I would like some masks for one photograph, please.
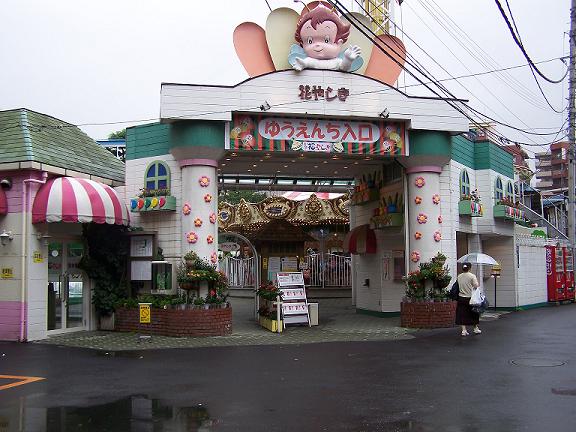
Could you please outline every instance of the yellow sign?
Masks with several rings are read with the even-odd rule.
[[[36,263],[43,263],[44,261],[44,259],[41,251],[34,251],[33,254],[33,262]]]
[[[150,307],[151,303],[139,303],[140,319],[140,323],[150,323],[151,321],[151,311]]]
[[[497,277],[500,276],[501,272],[501,266],[498,264],[496,264],[492,266],[491,272],[491,276]]]
[[[13,268],[11,267],[7,267],[9,268],[2,268],[1,271],[1,278],[4,279],[12,279],[13,277]]]

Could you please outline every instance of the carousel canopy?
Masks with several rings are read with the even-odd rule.
[[[352,229],[346,236],[344,240],[344,251],[353,254],[372,254],[376,253],[377,245],[376,236],[374,230],[367,224]]]
[[[123,225],[129,225],[129,212],[115,191],[109,186],[91,180],[66,177],[50,179],[39,190],[34,201],[32,212],[32,223],[53,222],[71,222],[86,223],[90,222]]]

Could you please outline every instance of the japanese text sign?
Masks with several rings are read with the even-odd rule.
[[[328,153],[397,155],[407,155],[405,132],[405,124],[401,122],[334,120],[275,117],[265,117],[261,115],[253,115],[235,114],[231,125],[230,136],[230,149],[252,151],[256,150],[273,151],[321,152]]]

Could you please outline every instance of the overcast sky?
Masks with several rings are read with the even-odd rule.
[[[130,124],[94,126],[98,123],[153,119],[159,115],[160,82],[219,84],[234,84],[248,77],[233,51],[232,35],[235,26],[245,21],[252,21],[264,26],[269,9],[264,0],[100,0],[96,2],[80,0],[3,0],[0,12],[0,109],[26,107],[81,126],[92,138],[99,139]],[[453,76],[486,71],[486,66],[473,59],[459,43],[445,31],[431,13],[446,13],[502,68],[526,63],[519,49],[513,42],[493,0],[405,0],[401,8],[396,9],[396,23]],[[473,107],[503,122],[520,127],[560,129],[565,120],[565,114],[556,114],[546,106],[528,68],[511,70],[506,84],[496,78],[496,74],[460,80],[466,89],[451,81],[445,83],[457,97],[470,100]],[[509,0],[525,47],[534,62],[568,55],[569,0]],[[555,109],[562,109],[566,106],[567,84],[550,85],[541,80],[543,88]],[[439,79],[449,77],[432,60],[405,38],[409,52]],[[556,79],[563,75],[566,67],[557,60],[540,65],[543,72]],[[528,137],[501,127],[500,132],[513,140],[543,143],[554,137]],[[300,10],[301,6],[292,1],[268,0],[272,8],[287,6]],[[522,84],[512,91],[509,83],[514,78]],[[419,94],[418,87],[407,87],[406,92]],[[350,7],[353,0],[342,0]]]

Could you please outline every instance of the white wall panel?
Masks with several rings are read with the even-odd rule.
[[[161,116],[162,120],[179,119],[197,119],[230,121],[232,111],[262,112],[259,107],[266,101],[272,106],[268,114],[316,115],[320,116],[379,119],[378,114],[386,108],[390,111],[390,120],[404,120],[410,122],[413,129],[468,132],[468,120],[445,102],[434,99],[409,97],[386,85],[363,76],[332,71],[306,70],[299,72],[287,70],[266,75],[248,80],[233,87],[163,84],[161,92]],[[330,87],[336,90],[342,87],[349,89],[350,95],[345,102],[336,99],[332,101],[320,100],[302,101],[299,97],[299,85],[316,85],[326,89]]]

